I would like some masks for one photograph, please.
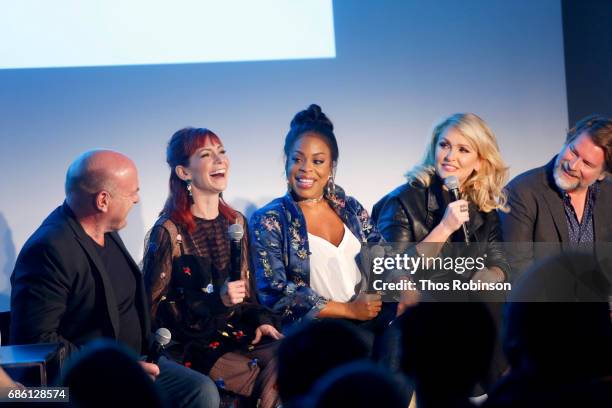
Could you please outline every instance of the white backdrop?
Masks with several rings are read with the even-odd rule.
[[[46,215],[62,201],[66,166],[82,151],[100,146],[120,150],[133,158],[140,169],[142,200],[135,208],[122,235],[134,257],[141,259],[143,238],[163,204],[167,191],[168,170],[165,163],[165,145],[174,131],[187,125],[209,128],[219,134],[228,149],[232,167],[227,198],[237,209],[249,212],[285,191],[282,163],[282,144],[293,114],[316,101],[334,121],[340,149],[337,182],[369,208],[386,193],[404,181],[401,175],[421,157],[433,124],[450,113],[472,111],[483,117],[497,134],[503,154],[513,175],[548,161],[560,148],[567,125],[567,117],[560,1],[556,0],[527,1],[454,0],[434,1],[355,0],[333,2],[335,58],[199,64],[0,70],[0,259],[0,311],[10,289],[8,281],[18,250]]]

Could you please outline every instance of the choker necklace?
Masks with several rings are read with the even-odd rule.
[[[306,199],[301,200],[297,203],[318,203],[322,201],[324,197],[324,195],[319,196],[321,197]]]

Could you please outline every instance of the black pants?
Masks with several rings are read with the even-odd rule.
[[[388,347],[394,347],[394,345],[388,344],[384,344],[384,333],[396,316],[397,310],[397,302],[383,302],[381,311],[374,319],[363,321],[344,319],[361,329],[364,339],[370,348],[372,358],[376,360],[383,354],[389,353]]]

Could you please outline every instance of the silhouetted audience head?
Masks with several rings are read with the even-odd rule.
[[[319,408],[333,408],[345,406],[355,408],[383,407],[388,408],[407,408],[410,402],[411,388],[406,381],[393,375],[386,369],[369,361],[360,361],[341,366],[331,371],[320,379],[315,385],[309,399],[310,405]]]
[[[606,293],[607,284],[591,250],[589,254],[566,253],[546,259],[533,265],[516,283],[506,305],[503,334],[504,349],[511,367],[510,373],[499,381],[489,395],[485,407],[526,407],[557,406],[612,407],[612,327]]]
[[[330,370],[343,364],[368,357],[370,350],[360,331],[350,323],[334,319],[324,319],[307,323],[296,328],[283,339],[279,347],[278,356],[278,383],[279,393],[284,405],[308,393],[315,382]]]
[[[612,326],[607,298],[608,283],[592,254],[566,253],[545,260],[535,265],[523,275],[514,287],[505,310],[504,331],[504,349],[513,370],[520,370],[550,377],[580,377],[607,374],[612,374]]]
[[[155,388],[153,381],[146,374],[131,351],[115,342],[107,340],[96,340],[81,351],[72,356],[68,361],[61,382],[61,386],[69,387],[71,405],[78,407],[142,406],[154,408],[166,406]]]
[[[400,330],[402,349],[400,364],[402,371],[415,382],[417,402],[421,407],[438,406],[458,406],[469,405],[468,399],[476,383],[486,376],[490,363],[495,341],[495,328],[493,320],[485,305],[480,303],[454,303],[422,302],[409,308],[405,312],[394,324],[393,330]]]

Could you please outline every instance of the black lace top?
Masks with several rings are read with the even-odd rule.
[[[143,265],[145,283],[150,302],[154,327],[166,327],[171,331],[173,340],[177,340],[180,352],[173,355],[190,361],[192,367],[207,373],[218,357],[227,352],[240,348],[246,348],[253,337],[256,328],[264,323],[277,326],[275,316],[269,309],[257,303],[249,269],[248,254],[248,240],[245,233],[242,243],[242,279],[247,281],[247,296],[241,304],[227,308],[222,302],[220,292],[229,275],[230,269],[230,243],[227,232],[230,222],[221,215],[213,220],[196,219],[196,229],[191,233],[166,218],[160,218],[148,234]],[[244,223],[244,218],[240,215],[239,222]]]

